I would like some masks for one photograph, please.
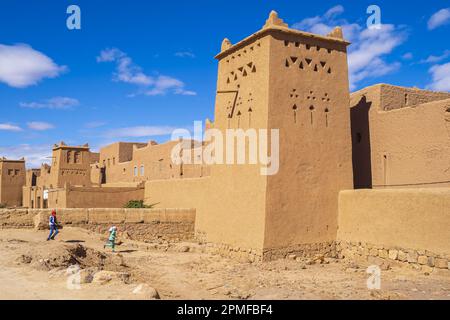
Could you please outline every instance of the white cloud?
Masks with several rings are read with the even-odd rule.
[[[107,49],[103,50],[97,58],[97,62],[116,62],[116,72],[114,75],[114,80],[127,83],[138,85],[147,86],[152,84],[153,80],[151,77],[144,74],[139,66],[135,65],[129,57],[123,52],[116,48],[111,49]]]
[[[21,130],[23,129],[18,126],[12,124],[6,123],[0,123],[0,130],[3,131],[9,131],[16,132],[23,131]]]
[[[335,6],[327,11],[323,16],[316,16],[311,18],[307,18],[293,25],[292,27],[298,29],[324,35],[330,32],[334,27],[338,26],[342,27],[345,39],[353,43],[349,48],[348,55],[350,86],[351,90],[355,89],[360,81],[366,79],[379,77],[398,70],[401,66],[400,62],[394,62],[390,63],[385,60],[385,57],[406,40],[406,33],[400,28],[394,25],[388,24],[381,25],[381,29],[369,29],[356,23],[350,23],[346,20],[337,18],[344,12],[343,6]]]
[[[342,5],[338,5],[334,7],[333,7],[326,12],[324,16],[325,18],[330,19],[334,18],[334,17],[343,13],[344,11],[344,7]]]
[[[99,56],[97,58],[97,62],[113,62],[125,56],[127,56],[123,52],[116,48],[111,48],[113,49],[106,49],[101,51]]]
[[[170,135],[176,128],[168,126],[136,126],[134,127],[129,127],[116,129],[108,131],[105,136],[109,138],[114,138],[135,137],[133,138],[142,137],[161,136],[166,135]]]
[[[27,168],[39,168],[43,162],[44,163],[50,164],[52,148],[50,145],[38,145],[22,144],[20,145],[4,147],[0,147],[0,154],[5,157],[9,159],[19,159],[25,156],[26,164]]]
[[[368,78],[376,78],[393,72],[399,69],[401,65],[400,62],[387,63],[383,58],[390,53],[397,47],[404,42],[406,36],[393,25],[381,25],[381,29],[365,29],[358,34],[358,41],[354,43],[354,47],[350,49],[348,53],[350,85],[351,89],[355,89],[358,82]]]
[[[450,57],[450,50],[445,50],[443,54],[439,56],[430,55],[427,59],[420,61],[422,63],[437,63],[442,61],[449,57]]]
[[[27,125],[30,129],[38,131],[44,131],[49,130],[54,128],[54,125],[51,124],[46,122],[41,122],[35,121],[37,122],[28,122]]]
[[[431,30],[435,29],[450,22],[450,8],[445,8],[438,11],[432,15],[428,21],[428,29]]]
[[[432,83],[427,87],[431,89],[431,90],[442,91],[450,91],[450,62],[442,65],[435,65],[430,68],[429,72],[431,73],[432,77]]]
[[[194,91],[187,90],[181,89],[176,89],[175,92],[175,94],[189,96],[195,96],[198,94]]]
[[[69,109],[80,104],[78,100],[73,98],[65,97],[53,97],[55,98],[48,99],[42,102],[22,102],[19,104],[21,107],[37,109],[47,108],[48,109]]]
[[[128,96],[132,97],[138,94],[143,94],[151,96],[160,95],[164,95],[171,92],[171,93],[185,95],[197,95],[192,91],[184,90],[185,84],[181,81],[172,77],[161,75],[154,77],[144,74],[142,68],[133,63],[132,59],[126,55],[127,54],[116,48],[103,50],[97,58],[97,62],[116,62],[116,69],[113,80],[115,81],[133,84],[139,86],[139,92]]]
[[[323,16],[318,16],[306,18],[299,22],[292,25],[292,28],[310,32],[318,34],[325,34],[330,32],[334,28],[327,23],[333,20],[337,16],[344,12],[344,8],[342,5],[338,5],[333,7],[326,12]]]
[[[181,52],[176,52],[175,55],[177,57],[184,58],[186,57],[191,58],[195,58],[196,56],[192,52],[188,51],[183,51]]]
[[[0,44],[0,81],[12,87],[19,88],[24,88],[36,84],[45,78],[54,78],[58,76],[63,72],[67,70],[67,67],[55,64],[51,58],[40,52],[25,44],[17,44],[12,46]]]
[[[145,92],[145,94],[151,96],[158,95],[162,95],[166,94],[170,90],[172,90],[174,94],[181,95],[196,95],[196,93],[192,91],[188,91],[184,89],[185,85],[182,81],[171,77],[165,76],[158,76],[155,80],[153,87]]]
[[[106,122],[100,121],[91,121],[93,122],[89,122],[85,124],[85,127],[91,129],[98,128],[103,126],[106,125]]]
[[[413,55],[411,52],[407,52],[409,53],[406,53],[401,57],[405,60],[409,60],[413,59],[414,56]]]

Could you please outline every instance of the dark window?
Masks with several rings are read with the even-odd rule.
[[[81,162],[81,157],[80,157],[81,155],[79,151],[78,151],[74,153],[74,163],[76,163],[76,164]]]

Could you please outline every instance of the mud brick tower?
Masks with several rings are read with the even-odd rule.
[[[278,17],[276,12],[271,12],[269,19],[261,30],[233,46],[228,39],[223,40],[221,53],[216,57],[219,61],[218,80],[214,127],[220,130],[231,128],[279,129],[280,139],[280,154],[279,173],[262,177],[259,166],[212,166],[212,181],[222,186],[220,195],[224,206],[205,218],[205,230],[213,242],[224,242],[226,238],[231,245],[262,249],[264,258],[271,259],[288,252],[318,250],[324,248],[337,238],[338,191],[353,188],[347,54],[346,49],[349,43],[343,40],[342,30],[338,27],[325,37],[291,29]],[[203,228],[201,220],[198,228]],[[226,203],[233,203],[231,208]]]

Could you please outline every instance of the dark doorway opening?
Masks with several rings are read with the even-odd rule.
[[[351,108],[351,122],[352,144],[352,154],[354,189],[372,189],[372,175],[371,156],[370,133],[369,113],[372,103],[367,101],[367,99],[364,95],[360,100],[357,105]]]

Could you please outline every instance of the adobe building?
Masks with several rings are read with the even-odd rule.
[[[22,204],[22,188],[25,182],[25,161],[23,158],[19,160],[9,160],[3,157],[4,158],[0,158],[0,204],[4,206],[13,207],[20,207]]]
[[[119,142],[103,147],[98,154],[91,152],[88,145],[80,146],[68,146],[63,142],[54,146],[52,154],[52,165],[43,164],[40,169],[32,169],[27,171],[23,193],[23,206],[30,208],[112,208],[123,207],[129,200],[144,200],[144,182],[149,180],[168,179],[176,179],[200,177],[209,175],[208,167],[202,164],[182,164],[176,165],[172,163],[171,152],[178,141],[159,145],[153,141],[147,143],[131,143]],[[185,141],[193,153],[197,147],[193,141]]]
[[[397,188],[450,187],[450,93],[442,93],[383,84],[378,84],[352,93],[350,102],[353,146],[353,161],[354,185],[356,189],[367,188]]]
[[[91,175],[91,165],[99,160],[100,154],[90,152],[88,144],[81,146],[68,146],[62,142],[54,146],[52,153],[52,165],[43,164],[40,169],[32,169],[27,171],[26,180],[26,184],[23,188],[23,206],[30,208],[88,208],[111,207],[122,207],[130,200],[136,200],[143,199],[144,191],[142,186],[118,188],[102,188],[98,186],[93,186]]]
[[[196,231],[205,241],[220,244],[224,249],[244,254],[251,252],[260,259],[272,259],[292,250],[302,251],[315,250],[311,245],[327,245],[336,239],[337,229],[338,194],[340,190],[351,189],[353,185],[347,54],[348,43],[343,38],[341,28],[336,28],[327,37],[291,29],[273,11],[263,28],[249,37],[233,45],[226,38],[222,44],[222,51],[215,57],[219,60],[214,128],[223,132],[229,128],[279,129],[280,161],[278,174],[269,176],[260,175],[260,165],[212,165],[210,177],[177,181],[150,181],[146,183],[146,201],[165,207],[197,208]]]
[[[63,142],[53,146],[51,161],[51,166],[43,164],[40,170],[29,170],[27,173],[26,185],[23,189],[23,206],[31,208],[48,208],[50,204],[49,201],[49,192],[64,188],[68,185],[81,186],[91,186],[90,171],[91,155],[88,145],[80,146],[68,146]],[[55,202],[51,207],[57,207]]]
[[[127,142],[118,142],[104,147],[100,149],[100,156],[98,164],[93,165],[92,179],[93,183],[100,184],[104,186],[134,186],[149,180],[172,179],[192,178],[209,176],[209,166],[202,164],[174,164],[172,160],[171,153],[178,141],[171,141],[161,144],[157,144],[154,140],[147,143]],[[192,154],[197,147],[193,141],[185,141],[186,144],[192,143],[190,147]]]

